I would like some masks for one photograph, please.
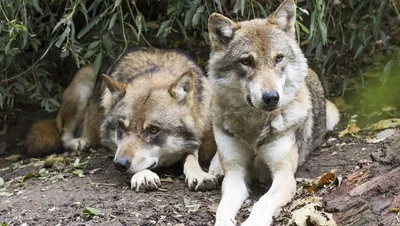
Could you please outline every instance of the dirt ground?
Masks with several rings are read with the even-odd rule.
[[[144,225],[199,226],[213,225],[216,210],[221,194],[220,190],[205,192],[191,192],[185,185],[181,167],[165,169],[158,172],[163,183],[160,190],[146,193],[131,191],[129,185],[130,177],[115,170],[112,164],[112,154],[103,149],[86,151],[81,153],[69,153],[62,155],[56,162],[42,159],[22,159],[17,154],[22,148],[22,140],[32,121],[38,118],[44,118],[48,116],[40,112],[28,114],[19,111],[18,119],[0,138],[0,172],[0,176],[4,181],[3,185],[0,179],[0,225]],[[398,208],[400,208],[400,131],[393,131],[392,135],[384,141],[376,143],[366,143],[366,136],[339,138],[336,131],[327,137],[327,141],[321,149],[313,152],[306,163],[300,167],[297,173],[299,193],[296,198],[301,199],[307,196],[305,182],[306,178],[317,181],[325,173],[335,169],[335,182],[315,189],[315,196],[323,197],[323,209],[333,215],[337,225],[375,225],[396,226],[400,225]],[[265,188],[257,186],[250,199],[246,201],[237,218],[238,222],[242,222],[249,214],[251,206],[260,196]],[[281,216],[276,219],[275,225],[286,225],[292,214],[284,209]],[[96,209],[85,213],[87,206]],[[46,169],[43,164],[52,166]]]

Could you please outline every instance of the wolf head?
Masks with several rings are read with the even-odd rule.
[[[134,173],[145,169],[149,169],[178,161],[186,154],[199,148],[201,143],[196,133],[195,122],[192,114],[195,82],[195,75],[190,71],[186,71],[181,74],[173,76],[168,74],[160,75],[164,72],[160,72],[159,76],[155,75],[150,78],[135,79],[133,82],[127,83],[119,82],[107,75],[103,75],[103,80],[107,88],[103,100],[103,106],[111,106],[106,111],[106,116],[101,128],[103,143],[112,149],[116,151],[114,160],[114,164],[119,171]],[[164,78],[168,77],[171,79],[160,79],[160,76]]]
[[[273,13],[266,19],[257,19],[236,23],[220,14],[214,13],[209,17],[208,27],[210,35],[212,50],[212,55],[209,62],[208,72],[211,78],[213,85],[216,90],[227,89],[230,95],[240,95],[241,103],[246,104],[252,107],[266,111],[272,111],[284,106],[292,100],[304,82],[308,67],[305,59],[295,39],[295,18],[296,6],[293,0],[285,0],[274,13]],[[237,98],[231,98],[231,100],[237,101]]]

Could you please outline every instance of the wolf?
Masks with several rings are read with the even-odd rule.
[[[243,202],[249,196],[248,183],[254,179],[265,182],[272,178],[271,188],[254,204],[250,216],[240,225],[245,226],[271,225],[275,211],[289,202],[294,196],[296,190],[295,171],[306,160],[307,154],[321,144],[327,131],[332,130],[339,120],[338,110],[332,103],[325,99],[323,89],[317,75],[307,66],[307,61],[295,39],[296,5],[293,0],[286,0],[267,18],[236,22],[216,12],[209,16],[208,24],[211,44],[211,53],[207,72],[211,81],[213,90],[212,113],[213,129],[218,150],[211,162],[209,172],[215,176],[224,176],[222,184],[222,197],[216,212],[216,226],[227,226],[236,225],[235,217]]]
[[[203,142],[212,129],[210,117],[211,100],[212,96],[210,83],[199,66],[188,56],[181,52],[174,50],[150,49],[143,48],[125,52],[110,68],[107,73],[102,75],[102,79],[98,79],[93,65],[86,66],[79,70],[68,87],[63,94],[63,100],[56,119],[36,122],[27,136],[27,154],[31,156],[40,156],[64,150],[83,150],[89,147],[105,147],[115,152],[114,164],[117,170],[133,174],[131,181],[131,187],[137,191],[157,189],[161,185],[159,176],[150,170],[157,168],[169,166],[183,159],[186,182],[191,190],[206,190],[215,189],[218,183],[215,177],[203,171],[199,164],[199,150],[212,151],[213,141]],[[209,146],[207,150],[201,149],[205,145]]]

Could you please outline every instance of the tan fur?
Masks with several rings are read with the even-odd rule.
[[[216,176],[225,175],[222,185],[222,197],[217,210],[215,226],[236,226],[235,217],[243,202],[249,195],[248,182],[254,178],[264,183],[268,177],[272,178],[271,188],[254,204],[249,217],[240,225],[245,226],[266,226],[272,224],[274,212],[289,202],[296,192],[296,181],[294,176],[298,166],[304,162],[309,153],[320,145],[328,128],[326,118],[334,118],[329,125],[337,123],[334,106],[327,107],[322,87],[317,75],[308,66],[305,58],[295,39],[295,18],[296,6],[293,0],[286,0],[266,19],[255,19],[236,23],[220,14],[214,13],[209,17],[209,29],[212,51],[209,63],[208,72],[213,88],[212,122],[219,153],[213,158],[210,167],[210,173]]]
[[[129,163],[128,172],[136,174],[132,177],[132,186],[138,190],[140,186],[150,189],[154,188],[140,182],[147,181],[156,187],[159,182],[158,176],[147,169],[156,166],[167,166],[184,159],[184,170],[189,187],[194,190],[215,189],[217,179],[201,170],[198,160],[198,153],[205,133],[211,130],[210,109],[212,93],[209,83],[202,71],[196,64],[183,54],[177,52],[152,49],[142,49],[125,53],[108,72],[102,75],[102,81],[96,84],[96,77],[93,66],[87,66],[79,70],[63,95],[63,101],[57,117],[57,127],[60,132],[59,138],[66,150],[83,150],[90,146],[97,147],[106,147],[115,152],[114,164],[119,165]],[[28,139],[28,147],[37,147],[42,141]],[[150,130],[156,130],[155,136],[151,134]],[[48,150],[43,149],[43,154],[49,154]],[[40,132],[31,132],[32,135]]]
[[[26,155],[33,157],[38,157],[55,152],[63,152],[63,147],[60,138],[60,132],[57,128],[56,120],[50,119],[48,120],[43,120],[36,122],[32,125],[31,129],[26,139],[27,139],[28,146]]]

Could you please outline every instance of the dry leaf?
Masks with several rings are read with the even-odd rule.
[[[5,160],[15,162],[22,158],[22,156],[18,154],[13,154],[15,155],[11,155],[9,156],[4,158]]]
[[[340,133],[338,136],[341,138],[342,137],[348,134],[352,134],[350,135],[355,136],[361,129],[357,126],[356,121],[355,119],[351,119],[348,125],[347,124],[347,128],[341,132]]]
[[[324,174],[317,182],[318,183],[313,183],[311,187],[308,190],[309,193],[312,193],[325,186],[330,184],[336,180],[336,170],[332,170],[329,172]]]
[[[395,133],[395,130],[393,129],[386,129],[388,130],[384,130],[376,134],[375,136],[371,138],[367,138],[366,141],[369,143],[377,143],[381,142],[390,137]]]
[[[64,160],[63,157],[56,157],[56,155],[51,155],[47,157],[44,161],[44,166],[45,168],[49,168],[53,166],[54,164],[54,163],[58,162],[62,162]]]
[[[400,209],[398,208],[397,208],[391,207],[393,208],[389,208],[389,212],[398,213],[400,213]]]
[[[382,109],[382,111],[388,112],[391,111],[395,111],[398,109],[396,107],[392,106],[384,106]]]
[[[391,118],[393,119],[388,119],[379,121],[376,123],[371,125],[373,131],[381,130],[391,128],[393,128],[400,127],[400,119],[398,118]]]

